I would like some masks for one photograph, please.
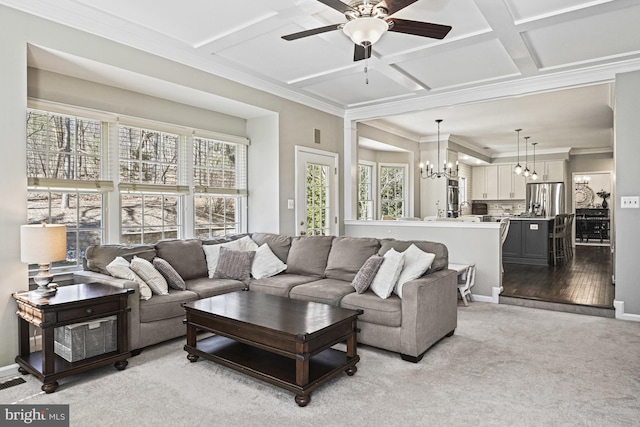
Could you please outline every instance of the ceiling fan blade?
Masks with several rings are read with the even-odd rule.
[[[357,45],[356,43],[354,53],[354,62],[370,58],[371,56],[372,51],[372,47],[371,45],[364,47],[366,46]]]
[[[280,38],[290,41],[302,38],[309,36],[331,31],[339,29],[343,24],[334,24],[326,26],[303,31],[283,36]]]
[[[384,0],[377,5],[383,7],[388,11],[388,15],[391,15],[412,4],[418,0]]]
[[[355,10],[355,9],[339,0],[317,0],[320,2],[342,13],[344,13],[348,11]]]
[[[438,39],[443,39],[449,32],[452,28],[451,26],[415,21],[392,18],[386,20],[391,23],[389,31],[409,34]]]

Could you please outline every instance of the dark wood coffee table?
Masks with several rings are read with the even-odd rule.
[[[356,340],[358,311],[333,307],[325,304],[295,300],[251,291],[239,291],[185,303],[187,331],[187,343],[184,348],[190,361],[194,362],[202,357],[296,393],[295,400],[299,406],[306,406],[310,401],[310,392],[344,371],[351,377],[357,370],[356,364],[358,360]],[[196,334],[200,330],[212,332],[216,335],[198,340]],[[330,348],[335,344],[346,341],[346,352]]]

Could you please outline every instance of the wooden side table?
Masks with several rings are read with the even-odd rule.
[[[42,390],[50,394],[58,388],[58,379],[112,363],[119,370],[124,370],[128,363],[126,359],[131,357],[128,342],[128,310],[127,297],[133,290],[102,284],[91,283],[58,287],[56,294],[48,297],[41,297],[28,292],[13,293],[18,306],[19,326],[19,354],[15,360],[22,374],[30,373],[43,382]],[[70,363],[54,353],[54,332],[55,328],[71,324],[96,320],[113,315],[117,316],[117,347],[114,351]],[[42,351],[30,352],[29,323],[42,329]]]

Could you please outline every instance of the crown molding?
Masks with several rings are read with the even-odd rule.
[[[611,147],[600,147],[598,148],[593,148],[575,149],[571,149],[569,153],[570,155],[575,156],[579,155],[600,154],[604,154],[613,153],[613,148]]]

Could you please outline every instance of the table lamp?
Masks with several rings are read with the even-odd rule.
[[[39,286],[32,292],[42,296],[47,296],[55,294],[56,289],[48,286],[53,280],[53,276],[49,270],[51,262],[58,261],[66,259],[66,225],[48,224],[43,222],[42,224],[24,225],[21,226],[21,261],[26,263],[39,265],[39,270],[33,281]]]

